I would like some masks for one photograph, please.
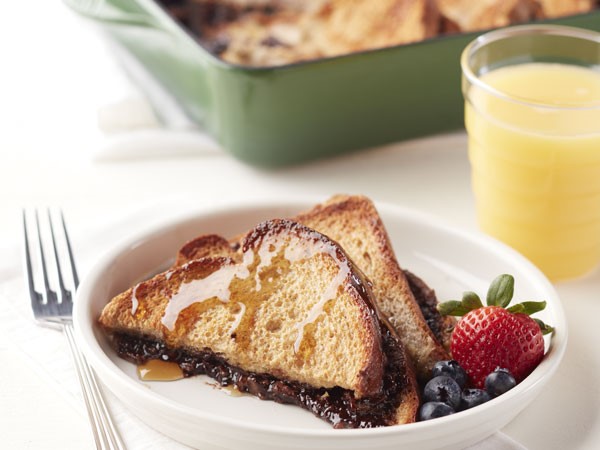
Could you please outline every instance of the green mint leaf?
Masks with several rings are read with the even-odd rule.
[[[464,315],[470,311],[470,309],[465,308],[461,302],[456,300],[451,300],[438,304],[438,310],[441,315],[445,315],[460,316]]]
[[[487,293],[487,305],[505,307],[509,304],[513,296],[514,290],[514,279],[511,275],[503,274],[494,279],[491,284]]]
[[[469,310],[477,309],[483,307],[480,297],[476,293],[469,291],[463,293],[462,302],[463,307]]]
[[[514,313],[522,313],[527,315],[531,315],[543,310],[547,306],[545,301],[538,302],[532,301],[527,301],[511,306],[508,310],[509,312]]]
[[[534,318],[533,320],[539,325],[543,335],[546,335],[552,333],[554,330],[554,328],[546,324],[542,321],[539,319]]]

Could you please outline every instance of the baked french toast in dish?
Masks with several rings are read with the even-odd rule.
[[[596,0],[326,0],[160,0],[173,16],[192,32],[207,49],[227,62],[250,66],[277,66],[303,61],[342,55],[361,51],[417,42],[451,33],[463,33],[585,13],[596,8]]]

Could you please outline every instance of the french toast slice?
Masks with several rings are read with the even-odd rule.
[[[387,317],[399,336],[415,368],[419,380],[424,383],[430,379],[433,366],[437,361],[451,359],[448,352],[451,330],[454,323],[454,318],[442,318],[436,307],[435,294],[417,277],[413,277],[412,289],[408,278],[397,262],[388,234],[374,205],[367,197],[359,196],[337,195],[305,212],[298,215],[291,219],[317,231],[336,241],[371,282],[375,300],[380,311]],[[187,243],[185,255],[180,251],[178,257],[179,262],[197,257],[208,251],[205,240],[211,241],[217,237],[202,236]],[[239,248],[240,237],[231,238],[229,248],[222,242],[217,253],[232,257],[235,250]],[[427,322],[423,314],[427,314]]]
[[[136,363],[155,358],[167,359],[178,363],[187,375],[205,373],[224,385],[231,385],[262,398],[302,406],[338,427],[367,427],[414,422],[418,405],[416,380],[396,334],[383,317],[379,316],[368,283],[339,245],[322,234],[292,221],[278,219],[262,223],[249,232],[242,240],[239,256],[229,258],[223,241],[213,237],[203,240],[206,249],[224,249],[223,255],[195,259],[138,284],[113,298],[102,311],[99,322],[104,331],[110,336],[119,355]]]

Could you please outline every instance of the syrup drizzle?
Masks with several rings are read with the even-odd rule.
[[[269,229],[264,235],[260,236],[260,243],[256,252],[259,257],[259,262],[254,269],[255,275],[255,291],[260,291],[261,285],[259,275],[264,268],[270,266],[274,258],[281,253],[282,245],[287,244],[282,256],[291,263],[311,258],[319,254],[327,254],[333,259],[338,267],[338,272],[333,277],[317,301],[302,320],[295,324],[297,335],[293,345],[294,353],[298,353],[304,336],[304,331],[306,326],[315,322],[323,312],[325,304],[336,297],[339,288],[351,272],[350,262],[340,259],[337,246],[328,240],[324,240],[322,235],[312,230],[299,228],[297,234],[292,234],[289,239],[278,239],[278,230]],[[229,302],[231,294],[230,286],[234,278],[245,279],[250,276],[250,267],[255,259],[252,245],[248,245],[243,254],[243,260],[241,264],[226,265],[204,278],[181,284],[177,293],[170,298],[161,321],[163,325],[172,331],[179,315],[184,309],[195,303],[200,303],[215,297],[223,303]],[[234,321],[229,331],[231,335],[240,324],[247,309],[244,303],[238,302],[241,308],[240,312],[235,315]],[[277,273],[281,275],[281,269],[277,267]],[[166,273],[169,278],[172,273]]]
[[[283,241],[271,242],[267,242],[264,240],[259,248],[258,253],[260,260],[259,264],[256,268],[255,280],[256,284],[255,289],[257,292],[261,290],[261,284],[259,276],[263,268],[270,266],[273,258],[279,253],[280,249],[283,244]]]
[[[139,378],[144,381],[172,381],[184,378],[184,373],[180,366],[175,362],[166,361],[161,359],[151,359],[137,366],[137,373]]]
[[[230,328],[228,334],[232,335],[238,327],[243,317],[246,310],[246,306],[243,302],[238,302],[237,305],[239,305],[241,309],[240,310],[235,316],[234,322],[233,323]]]
[[[248,267],[252,262],[254,254],[250,251],[246,251],[244,255],[242,264],[226,265],[202,279],[193,280],[187,283],[182,283],[179,288],[178,292],[170,298],[161,321],[164,326],[172,332],[180,312],[195,303],[200,303],[215,297],[224,303],[228,303],[231,293],[229,287],[234,277],[241,279],[246,279],[249,275]]]
[[[304,334],[304,330],[305,326],[315,322],[322,313],[325,304],[336,297],[339,286],[341,286],[349,274],[351,270],[347,261],[341,261],[338,256],[336,248],[332,243],[319,240],[311,241],[311,245],[306,245],[305,241],[298,240],[287,247],[285,251],[285,258],[292,263],[301,260],[310,258],[320,253],[327,254],[333,258],[339,268],[338,272],[332,279],[325,290],[321,295],[318,301],[310,310],[303,320],[294,324],[298,332],[294,345],[294,352],[298,353]]]

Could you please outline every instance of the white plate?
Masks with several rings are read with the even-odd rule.
[[[516,279],[515,299],[524,300],[545,299],[549,306],[538,316],[555,327],[555,333],[547,345],[547,353],[544,360],[529,377],[509,392],[475,409],[427,422],[376,429],[350,430],[334,430],[329,425],[300,408],[260,400],[250,396],[230,397],[225,391],[215,388],[207,377],[197,377],[175,382],[142,382],[137,378],[135,366],[117,357],[96,325],[101,309],[113,296],[167,265],[183,242],[200,234],[214,232],[229,237],[246,230],[265,219],[290,216],[313,205],[305,201],[248,205],[234,204],[198,212],[175,220],[117,246],[92,269],[78,291],[74,316],[76,331],[85,354],[102,381],[125,403],[130,410],[151,426],[176,440],[196,448],[259,449],[340,449],[461,448],[484,438],[505,425],[533,400],[556,370],[566,348],[567,328],[562,306],[553,287],[540,271],[520,255],[498,242],[482,235],[461,232],[420,213],[384,204],[377,205],[401,265],[422,277],[434,289],[441,300],[460,298],[464,290],[472,290],[484,295],[491,280],[500,273],[512,273]]]

